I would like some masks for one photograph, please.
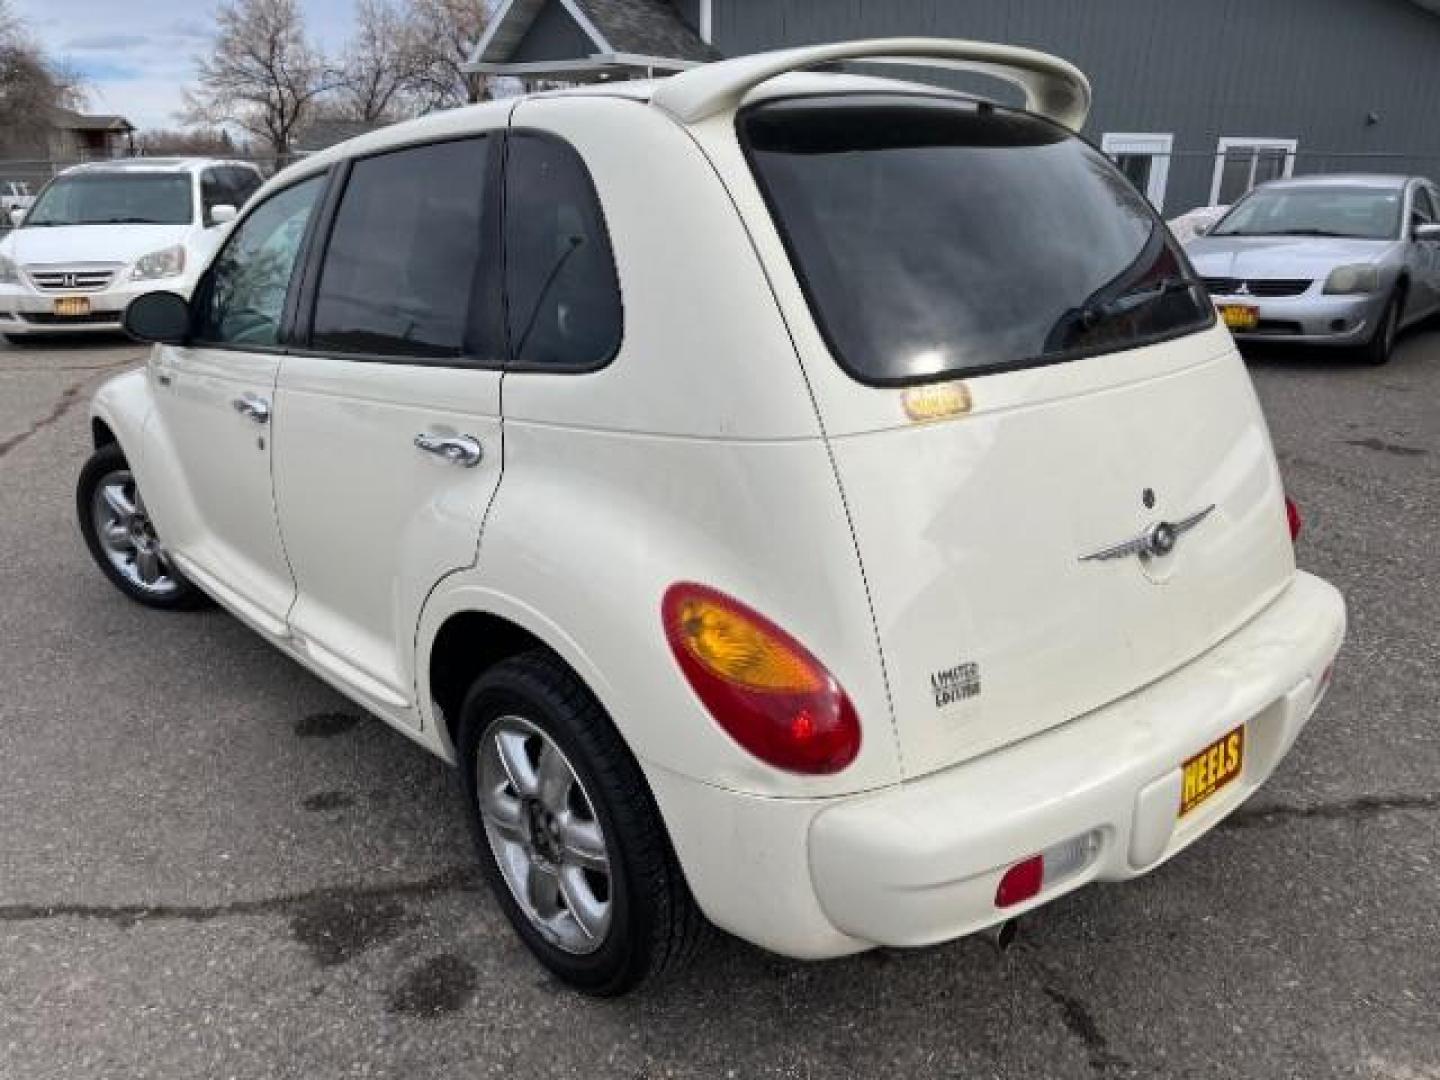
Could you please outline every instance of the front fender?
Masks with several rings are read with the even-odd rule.
[[[143,467],[144,431],[154,409],[148,368],[142,367],[129,370],[107,380],[96,391],[90,404],[89,415],[93,425],[97,419],[110,430],[137,476]]]

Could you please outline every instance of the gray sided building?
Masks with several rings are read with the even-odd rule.
[[[1440,0],[883,0],[506,0],[476,54],[476,71],[540,80],[573,81],[666,74],[718,56],[845,39],[912,35],[969,38],[1038,48],[1070,59],[1090,75],[1096,98],[1085,135],[1113,157],[1169,216],[1202,205],[1231,202],[1255,183],[1282,175],[1346,171],[1400,172],[1440,177]],[[1009,99],[1009,93],[977,82],[970,85]]]

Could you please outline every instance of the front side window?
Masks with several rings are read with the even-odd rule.
[[[261,347],[278,345],[286,300],[310,218],[326,183],[323,174],[301,182],[269,198],[239,224],[198,292],[193,337],[198,343]]]
[[[1282,186],[1257,190],[1239,203],[1212,229],[1211,236],[1305,236],[1379,240],[1392,239],[1399,234],[1404,195],[1400,188],[1328,185]]]
[[[512,361],[519,366],[539,369],[590,370],[607,363],[618,350],[622,332],[622,303],[614,262],[601,207],[587,171],[576,150],[558,139],[528,131],[510,135],[506,167],[506,214],[505,237],[508,334]]]
[[[188,174],[160,174],[97,172],[62,176],[51,183],[40,196],[24,222],[25,227],[47,227],[112,224],[189,224],[193,219],[192,177]]]
[[[1128,348],[1210,326],[1215,314],[1181,252],[1146,201],[1104,156],[1050,121],[985,103],[895,94],[788,99],[748,109],[740,118],[742,140],[821,329],[842,367],[864,383],[893,384],[1027,366]]]
[[[1417,219],[1417,223],[1433,223],[1436,219],[1436,211],[1427,189],[1418,186],[1415,191],[1413,216]]]
[[[490,262],[484,236],[487,173],[492,140],[483,137],[416,147],[356,161],[341,201],[319,281],[311,341],[315,349],[356,355],[441,360],[475,357],[486,361],[498,359],[496,346],[481,339],[470,314]]]

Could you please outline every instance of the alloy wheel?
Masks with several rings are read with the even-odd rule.
[[[496,719],[482,737],[477,758],[477,800],[486,837],[511,894],[532,925],[553,945],[576,956],[592,953],[603,945],[611,924],[613,899],[609,846],[593,804],[569,759],[553,740],[532,723],[516,715]]]
[[[117,572],[136,588],[153,597],[159,598],[171,596],[179,591],[180,586],[169,556],[158,538],[132,473],[127,470],[117,470],[105,475],[95,487],[91,508],[95,532],[104,555]]]

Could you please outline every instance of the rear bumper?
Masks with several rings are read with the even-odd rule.
[[[1231,638],[1155,684],[1066,725],[932,776],[868,794],[829,800],[756,799],[662,776],[655,790],[696,897],[714,922],[774,951],[802,957],[833,956],[874,946],[920,946],[962,936],[1023,913],[1092,881],[1120,881],[1150,871],[1210,830],[1268,779],[1318,705],[1346,626],[1343,600],[1333,586],[1300,573],[1283,595]],[[1182,762],[1242,723],[1248,728],[1242,775],[1187,817],[1178,821]],[[1087,833],[1099,838],[1087,861],[1022,905],[998,910],[993,899],[1006,868],[1035,853]]]

